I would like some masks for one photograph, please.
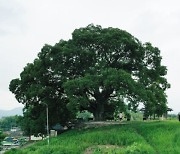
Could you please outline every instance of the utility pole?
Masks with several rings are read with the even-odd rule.
[[[46,114],[47,118],[46,116],[47,120],[47,140],[49,146],[49,136],[50,138],[49,133],[49,125],[48,112],[48,105],[46,103]]]
[[[39,104],[46,105],[46,123],[47,127],[46,125],[47,133],[47,143],[49,146],[49,136],[50,138],[49,131],[49,120],[48,113],[49,115],[48,110],[48,105],[45,103],[41,103]]]

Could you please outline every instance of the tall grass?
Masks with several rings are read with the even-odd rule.
[[[84,130],[73,130],[65,133],[61,135],[56,138],[51,138],[49,147],[47,144],[47,141],[38,142],[38,143],[25,149],[13,150],[5,153],[9,154],[69,154],[82,154],[87,152],[85,151],[89,151],[93,154],[99,154],[103,153],[112,154],[117,154],[121,153],[126,154],[147,154],[152,154],[156,153],[161,154],[176,154],[180,153],[180,123],[176,122],[168,121],[158,121],[154,122],[131,122],[124,125],[118,124],[120,125],[109,126],[97,128],[93,128]]]
[[[142,135],[147,142],[158,152],[156,153],[169,154],[176,154],[180,153],[180,123],[176,121],[165,121],[167,122],[160,121],[156,121],[158,122],[154,122],[144,123],[134,124],[133,126],[137,131],[138,133]]]

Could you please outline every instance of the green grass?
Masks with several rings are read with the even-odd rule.
[[[17,150],[16,149],[6,152],[6,154],[67,154],[81,154],[91,152],[89,153],[96,154],[130,154],[176,154],[180,153],[180,123],[176,121],[156,121],[152,122],[130,122],[124,125],[118,125],[87,129],[85,130],[73,130],[65,133],[61,135],[56,138],[51,138],[49,147],[46,141],[39,142],[25,149],[21,149]]]

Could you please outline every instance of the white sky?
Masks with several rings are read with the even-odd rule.
[[[174,110],[175,114],[180,111],[180,106],[178,92],[179,88],[178,81],[180,73],[180,69],[178,68],[180,64],[180,1],[178,0],[111,0],[0,0],[0,53],[1,57],[0,66],[0,109],[12,109],[16,107],[23,106],[17,102],[13,94],[8,89],[10,81],[15,78],[17,78],[27,63],[33,62],[33,61],[37,56],[44,44],[48,44],[53,45],[61,39],[67,40],[71,35],[74,29],[87,26],[89,24],[93,23],[96,25],[100,25],[103,27],[112,27],[122,29],[127,31],[136,37],[142,42],[151,42],[153,46],[158,47],[161,51],[163,65],[167,66],[168,70],[167,80],[171,83],[171,89],[167,90],[169,106]]]

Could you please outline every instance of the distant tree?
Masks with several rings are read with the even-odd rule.
[[[0,130],[0,144],[1,142],[7,135],[3,133],[4,132]]]
[[[21,116],[16,115],[14,116],[10,116],[4,117],[0,119],[0,129],[5,130],[3,131],[8,131],[9,130],[13,127],[18,127],[19,125],[18,120],[19,122],[19,117]]]
[[[77,112],[87,110],[93,114],[96,120],[102,120],[111,115],[118,110],[123,110],[126,104],[130,110],[134,110],[138,107],[139,103],[143,103],[146,109],[150,114],[156,112],[159,114],[165,110],[167,101],[165,91],[169,86],[169,85],[164,76],[166,75],[167,71],[166,67],[161,65],[161,58],[159,49],[154,47],[149,43],[142,44],[139,40],[127,32],[116,28],[103,28],[99,26],[90,25],[84,28],[76,29],[72,34],[72,39],[66,41],[62,40],[53,46],[45,45],[32,64],[28,64],[20,75],[20,78],[12,80],[10,84],[10,89],[15,95],[17,100],[21,103],[25,104],[26,109],[32,108],[32,112],[38,110],[33,115],[37,120],[44,111],[42,103],[45,103],[49,106],[51,115],[50,116],[51,125],[57,122],[66,122],[75,116]],[[156,109],[157,106],[162,107],[163,105],[162,111]],[[152,112],[151,105],[155,106]]]
[[[3,133],[4,132],[0,130],[0,152],[2,150],[2,146],[1,148],[2,143],[1,143],[7,135]]]

